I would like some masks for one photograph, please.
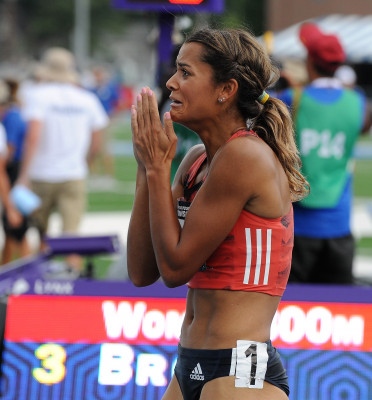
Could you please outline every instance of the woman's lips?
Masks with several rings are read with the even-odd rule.
[[[183,103],[178,100],[172,97],[169,98],[172,100],[171,107],[178,107],[182,105],[182,104]]]

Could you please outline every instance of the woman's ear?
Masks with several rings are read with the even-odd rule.
[[[219,98],[225,98],[223,99],[228,100],[233,97],[234,97],[238,90],[239,85],[236,79],[230,79],[222,85],[222,86]]]

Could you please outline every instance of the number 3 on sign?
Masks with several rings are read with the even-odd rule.
[[[43,344],[35,350],[35,356],[41,360],[41,364],[42,368],[33,368],[33,377],[40,383],[49,385],[54,384],[61,382],[64,378],[66,373],[65,360],[66,362],[66,353],[65,349],[61,346],[56,344]]]

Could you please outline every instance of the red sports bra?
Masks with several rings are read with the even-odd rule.
[[[259,292],[281,296],[286,288],[290,270],[293,245],[293,212],[291,207],[290,213],[282,217],[273,219],[263,218],[244,210],[242,212],[230,233],[187,284],[190,288],[235,290]],[[205,152],[195,162],[191,167],[185,179],[184,186],[184,198],[178,200],[178,217],[182,226],[192,201],[204,181],[195,184],[195,179],[206,158]],[[230,139],[242,136],[257,136],[253,131],[241,130],[234,134]]]

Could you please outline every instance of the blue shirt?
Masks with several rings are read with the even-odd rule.
[[[108,115],[111,115],[114,111],[117,104],[119,100],[119,89],[118,85],[114,82],[110,82],[105,85],[97,87],[92,89],[92,91],[99,99],[101,103]]]
[[[26,133],[27,127],[26,123],[22,117],[19,108],[16,106],[14,106],[8,109],[3,118],[2,122],[6,132],[7,142],[10,145],[14,148],[14,155],[12,161],[21,161],[22,155],[23,145]]]
[[[316,238],[333,238],[346,236],[351,233],[350,220],[351,222],[352,190],[352,177],[350,176],[338,203],[334,208],[312,208],[304,207],[297,203],[293,203],[294,219],[294,235]]]

